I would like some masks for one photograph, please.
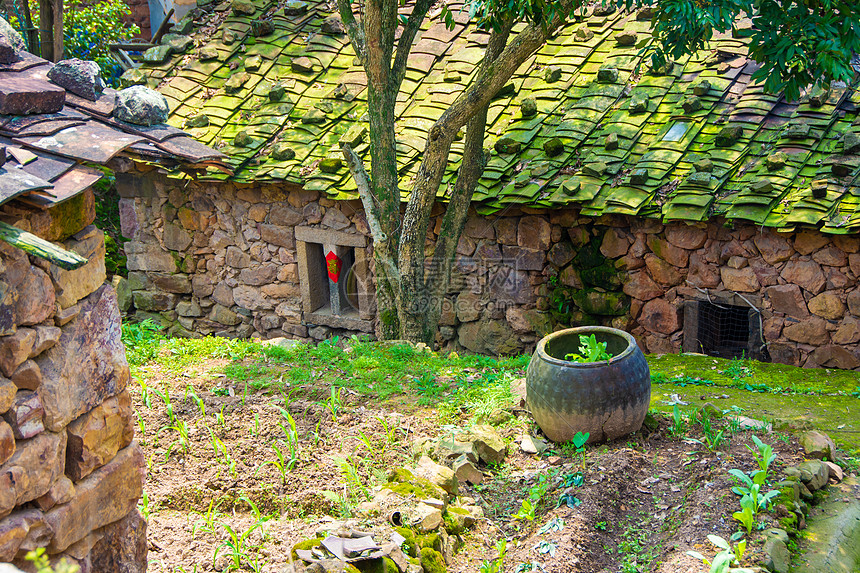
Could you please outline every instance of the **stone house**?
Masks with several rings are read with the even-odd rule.
[[[748,58],[745,40],[720,35],[704,51],[654,70],[639,60],[642,41],[649,41],[649,10],[630,13],[592,6],[524,64],[489,107],[488,159],[459,248],[451,289],[444,301],[439,344],[454,349],[503,354],[530,350],[543,333],[566,325],[607,324],[631,331],[649,353],[692,351],[724,356],[749,356],[797,365],[860,369],[860,188],[856,179],[860,162],[859,93],[849,86],[815,87],[796,103],[764,92],[750,77],[759,66]],[[192,14],[199,25],[186,36],[173,35],[144,55],[144,73],[126,77],[156,87],[171,105],[170,123],[226,154],[231,171],[190,180],[161,176],[143,180],[118,176],[134,312],[163,321],[175,333],[322,339],[336,333],[374,333],[375,322],[371,240],[356,188],[337,150],[344,140],[367,160],[365,77],[329,3],[299,0],[286,3],[236,0],[201,5]],[[459,14],[453,30],[429,19],[413,47],[397,108],[400,173],[405,182],[416,173],[427,131],[441,112],[461,94],[487,42],[487,34],[467,25]],[[426,241],[431,251],[444,208],[445,191],[456,175],[463,143],[455,143]]]
[[[128,386],[130,374],[122,341],[116,291],[106,282],[104,234],[92,224],[96,217],[93,184],[104,176],[93,164],[118,167],[133,165],[200,168],[203,146],[173,127],[135,125],[116,118],[137,119],[115,111],[128,101],[112,90],[101,91],[96,83],[69,82],[70,76],[53,72],[64,68],[23,52],[23,42],[6,28],[0,36],[0,563],[11,562],[28,572],[33,566],[23,560],[29,551],[43,546],[53,561],[64,558],[79,565],[82,572],[145,572],[147,565],[146,524],[137,509],[145,474],[144,455],[134,438],[134,420]],[[219,153],[207,150],[208,159],[218,159]]]

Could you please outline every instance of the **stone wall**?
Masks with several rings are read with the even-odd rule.
[[[860,237],[833,237],[810,231],[782,234],[748,225],[729,227],[718,221],[706,225],[662,224],[654,220],[620,217],[588,218],[572,210],[512,209],[493,217],[470,216],[461,239],[449,293],[443,302],[439,341],[443,347],[495,354],[530,352],[541,335],[564,325],[605,324],[631,331],[649,353],[679,352],[684,344],[684,303],[708,300],[753,308],[768,352],[773,361],[808,366],[860,369]],[[118,179],[123,234],[133,240],[128,244],[130,277],[121,294],[121,308],[162,322],[176,335],[208,334],[318,339],[351,332],[311,323],[303,312],[294,227],[303,226],[369,236],[359,202],[334,202],[308,190],[181,182],[152,178],[144,180],[127,175]],[[427,244],[430,251],[443,214],[441,205],[434,212]]]
[[[148,0],[125,0],[125,3],[129,8],[131,12],[126,18],[126,24],[135,24],[139,27],[141,32],[139,36],[147,41],[152,37],[152,32],[150,24],[150,12]]]
[[[22,559],[28,551],[44,546],[55,561],[63,558],[80,564],[82,573],[115,571],[133,573],[146,571],[146,525],[135,508],[142,491],[145,468],[142,451],[135,442],[131,402],[126,389],[130,376],[120,335],[120,318],[115,290],[105,283],[104,236],[91,223],[95,217],[91,191],[49,211],[31,213],[4,205],[0,219],[55,241],[89,259],[85,266],[68,272],[0,241],[0,562],[11,562],[27,572],[33,569]]]

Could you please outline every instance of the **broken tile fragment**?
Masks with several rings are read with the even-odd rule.
[[[727,126],[721,129],[721,130],[715,139],[715,145],[722,147],[729,147],[735,144],[743,135],[743,127],[739,126]]]
[[[766,157],[765,162],[766,167],[770,171],[775,171],[780,169],[784,167],[787,163],[788,158],[786,154],[782,152],[776,152]]]
[[[604,65],[599,68],[597,75],[597,81],[601,83],[617,83],[619,76],[619,72],[617,68],[612,66]]]
[[[564,145],[560,138],[552,138],[544,143],[543,148],[546,154],[551,157],[558,155],[564,151]]]
[[[496,141],[494,145],[494,149],[500,154],[514,154],[520,151],[521,144],[513,139],[507,137],[503,137]]]
[[[553,83],[560,80],[562,72],[561,68],[557,66],[548,66],[544,72],[544,80],[548,83]]]

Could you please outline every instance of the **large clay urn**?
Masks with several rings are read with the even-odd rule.
[[[571,440],[577,432],[590,433],[589,442],[612,440],[639,430],[649,407],[651,390],[649,369],[644,356],[633,337],[629,333],[609,327],[587,326],[554,332],[540,340],[530,362],[527,372],[527,404],[534,418],[546,436],[554,442],[565,442]],[[612,359],[591,363],[579,363],[566,360],[566,354],[579,352],[580,335],[595,335],[598,342],[605,342]]]

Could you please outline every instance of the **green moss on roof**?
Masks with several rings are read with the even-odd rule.
[[[814,87],[804,101],[792,103],[766,93],[750,79],[758,65],[747,60],[745,41],[726,36],[715,38],[706,50],[653,71],[642,63],[638,44],[649,37],[647,18],[621,11],[588,16],[566,27],[522,66],[489,107],[486,143],[492,157],[474,195],[476,210],[486,215],[513,204],[547,207],[579,206],[585,215],[622,214],[700,221],[719,216],[784,229],[810,224],[832,234],[860,231],[860,116],[860,94],[852,88]],[[285,8],[267,0],[210,3],[208,12],[192,35],[199,49],[143,65],[172,107],[171,123],[227,154],[237,181],[290,182],[326,193],[334,199],[355,199],[358,193],[347,169],[334,166],[341,141],[348,141],[359,155],[368,160],[366,78],[326,1],[288,2]],[[463,91],[483,53],[488,35],[462,24],[449,31],[442,23],[427,21],[416,40],[396,108],[400,174],[407,180],[416,174],[427,132],[435,120]],[[459,167],[463,144],[455,141],[440,198]],[[259,36],[262,21],[271,22],[272,31]],[[826,181],[813,189],[812,181]]]

